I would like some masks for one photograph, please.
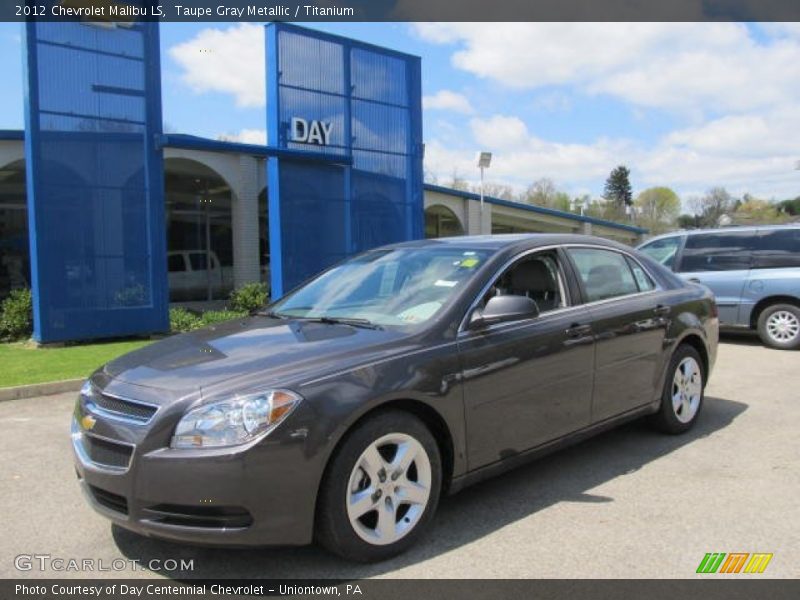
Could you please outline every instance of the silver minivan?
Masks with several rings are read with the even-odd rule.
[[[738,227],[718,229],[682,231],[654,237],[637,248],[688,280],[704,284],[714,292],[717,301],[721,326],[756,330],[764,344],[781,349],[794,349],[800,347],[800,224],[793,225]]]

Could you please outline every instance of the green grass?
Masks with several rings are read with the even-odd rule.
[[[23,342],[0,344],[0,387],[7,387],[86,377],[99,366],[121,355],[149,344],[151,340],[131,340],[49,348],[37,348],[32,344]]]

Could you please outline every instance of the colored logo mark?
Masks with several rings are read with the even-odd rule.
[[[697,573],[708,574],[722,573],[727,574],[733,574],[744,573],[748,574],[763,573],[766,569],[773,556],[773,553],[706,553],[696,570]]]

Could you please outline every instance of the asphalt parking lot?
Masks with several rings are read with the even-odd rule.
[[[77,572],[17,572],[14,557],[21,554],[46,554],[53,557],[102,560],[108,566],[115,559],[194,559],[194,571],[172,573],[173,578],[202,577],[349,578],[372,577],[431,578],[684,578],[696,576],[694,571],[706,552],[771,552],[775,555],[764,574],[750,577],[800,577],[800,353],[765,349],[752,337],[724,337],[706,396],[706,404],[696,429],[682,437],[670,437],[652,432],[643,423],[633,423],[443,500],[429,536],[408,554],[378,565],[351,565],[314,547],[253,550],[224,550],[187,547],[143,538],[113,527],[87,507],[75,482],[68,432],[74,393],[0,403],[0,425],[4,426],[0,460],[2,530],[0,534],[0,577],[88,576]],[[125,570],[88,574],[97,577],[163,577],[163,573]]]

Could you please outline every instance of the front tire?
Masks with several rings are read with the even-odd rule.
[[[665,381],[660,408],[658,412],[653,416],[652,421],[656,428],[666,433],[673,434],[681,434],[692,428],[700,413],[704,399],[705,377],[702,360],[697,350],[688,345],[680,345],[672,356]]]
[[[319,543],[328,550],[347,559],[362,562],[381,561],[400,554],[414,544],[427,528],[438,504],[442,478],[441,458],[436,441],[424,423],[409,413],[391,410],[370,417],[350,432],[332,459],[321,487],[317,513],[316,536]]]
[[[797,349],[800,345],[800,308],[791,304],[774,304],[764,309],[759,316],[757,324],[757,331],[762,341],[766,346],[778,349]]]

